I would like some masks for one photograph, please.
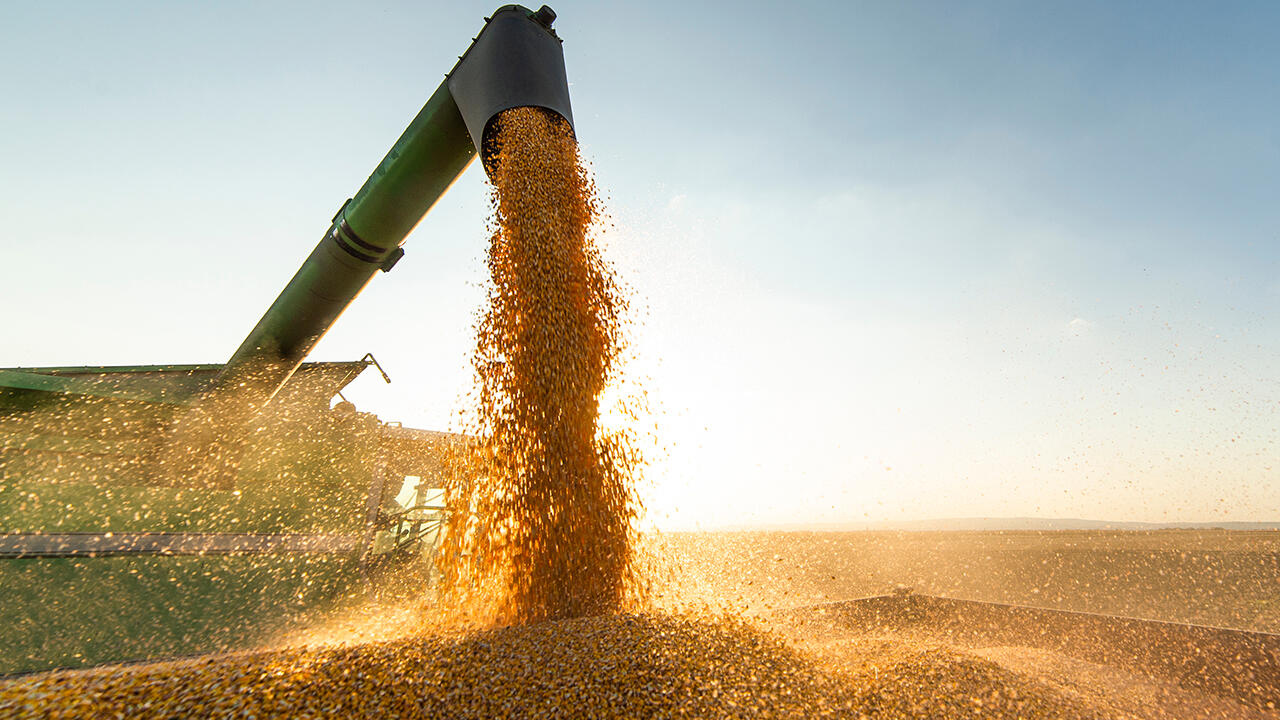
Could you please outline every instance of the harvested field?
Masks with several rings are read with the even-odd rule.
[[[1153,531],[745,532],[666,534],[661,540],[679,568],[682,601],[726,602],[749,612],[850,599],[886,593],[898,585],[910,586],[916,593],[1280,633],[1280,533],[1272,531],[1163,530]]]
[[[1168,616],[1191,611],[1220,620],[1239,618],[1244,607],[1265,597],[1265,561],[1276,561],[1270,534],[1196,531],[1150,533],[730,533],[666,536],[668,547],[679,552],[688,603],[740,589],[740,606],[757,617],[655,613],[560,620],[464,633],[441,628],[387,640],[413,624],[404,612],[388,628],[386,609],[325,632],[297,635],[292,648],[12,678],[0,685],[0,715],[20,717],[328,717],[568,717],[1179,718],[1276,718],[1263,701],[1248,702],[1136,666],[1097,663],[1073,653],[991,637],[928,632],[927,628],[834,624],[805,613],[777,616],[757,610],[882,591],[902,580],[922,591],[1031,603],[1040,594],[1096,609],[1121,605]],[[1184,587],[1220,588],[1197,604],[1174,605],[1161,592]],[[1164,563],[1132,563],[1122,576],[1114,559],[1144,553]]]

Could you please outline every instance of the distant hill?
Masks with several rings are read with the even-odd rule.
[[[733,529],[836,531],[880,530],[885,531],[953,531],[1068,530],[1140,530],[1187,529],[1262,530],[1280,530],[1280,522],[1171,522],[1163,523],[1093,520],[1070,518],[1035,518],[1031,517],[991,518],[948,518],[921,520],[848,523],[783,524]]]

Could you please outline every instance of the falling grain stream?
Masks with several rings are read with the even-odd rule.
[[[570,127],[557,116],[532,108],[516,108],[499,117],[494,158],[492,239],[487,258],[491,281],[487,307],[479,319],[473,365],[478,385],[467,429],[474,442],[458,460],[446,498],[453,511],[442,553],[445,593],[453,605],[500,621],[517,623],[620,611],[635,588],[633,538],[638,507],[633,481],[639,458],[626,433],[609,433],[599,424],[599,403],[620,352],[625,301],[611,268],[602,257],[591,232],[600,208],[593,185],[581,163]]]

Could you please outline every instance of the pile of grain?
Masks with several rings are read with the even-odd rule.
[[[626,606],[635,589],[633,534],[638,505],[632,482],[640,461],[629,435],[604,432],[599,423],[599,404],[622,346],[621,321],[627,306],[612,270],[600,255],[591,231],[600,209],[593,184],[581,163],[571,128],[560,117],[536,108],[516,108],[499,116],[494,145],[492,240],[487,259],[491,282],[487,307],[479,318],[473,364],[478,387],[464,431],[476,440],[457,462],[445,496],[452,513],[440,555],[445,603],[488,623],[515,623],[616,612]]]
[[[341,647],[246,654],[38,676],[0,683],[0,717],[206,717],[377,718],[454,717],[683,717],[1076,718],[1092,718],[1098,715],[1044,686],[1015,678],[991,663],[935,647],[924,652],[863,648],[847,668],[831,668],[740,621],[657,615],[617,615],[540,623],[471,633]]]

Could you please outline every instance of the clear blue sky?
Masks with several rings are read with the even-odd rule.
[[[973,515],[1080,516],[1148,520],[1276,519],[1280,512],[1280,49],[1280,6],[1268,3],[649,3],[557,2],[578,132],[617,222],[605,238],[619,267],[646,304],[634,368],[661,403],[660,432],[675,447],[655,471],[654,507],[672,524],[834,521]],[[231,353],[478,30],[490,3],[8,3],[0,7],[0,193],[6,210],[0,269],[6,320],[0,365],[221,362]],[[352,359],[372,350],[394,376],[391,387],[363,378],[352,399],[385,419],[442,428],[466,384],[471,316],[480,303],[487,185],[473,166],[408,241],[405,261],[366,290],[318,349],[313,359]]]

